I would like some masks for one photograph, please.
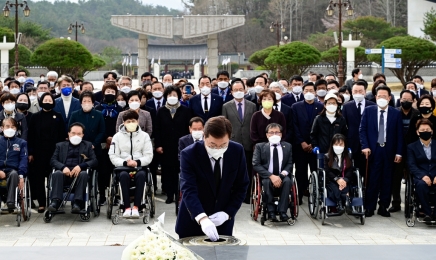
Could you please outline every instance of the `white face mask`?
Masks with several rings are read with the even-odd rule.
[[[302,92],[302,87],[300,86],[294,86],[292,89],[292,91],[293,93],[298,95],[299,94]]]
[[[200,90],[201,94],[203,94],[205,96],[209,95],[211,91],[211,88],[206,86],[202,87]]]
[[[248,87],[247,90],[248,93],[252,95],[254,92],[255,94],[255,90],[254,87]]]
[[[167,83],[163,83],[164,87],[165,88],[166,88],[172,85],[172,83],[171,83],[165,82]]]
[[[14,95],[16,95],[20,93],[20,89],[14,88],[10,90],[10,93]]]
[[[40,76],[40,81],[44,81],[45,79],[46,78],[42,76],[41,78]]]
[[[215,159],[217,160],[219,158],[223,158],[224,153],[225,153],[228,148],[216,149],[208,148],[210,147],[206,146],[207,153]]]
[[[84,112],[89,112],[93,107],[93,105],[91,104],[82,104],[82,108]]]
[[[333,149],[336,155],[341,155],[343,153],[344,149],[344,147],[342,146],[333,146]]]
[[[308,101],[314,100],[315,96],[313,93],[309,92],[305,94],[304,95],[305,100],[310,100]]]
[[[270,136],[268,139],[271,145],[272,144],[279,144],[281,140],[281,137],[276,135],[272,135],[274,136]]]
[[[69,138],[69,139],[71,143],[71,144],[76,145],[80,144],[81,140],[82,142],[82,137],[80,137],[76,135],[73,136]]]
[[[120,90],[125,93],[126,93],[126,94],[130,92],[131,88],[127,86],[125,86],[120,89]]]
[[[33,95],[32,95],[30,96],[29,97],[30,101],[32,102],[37,99],[37,97]]]
[[[328,105],[327,104],[326,109],[329,113],[335,113],[337,110],[337,105]]]
[[[50,87],[54,87],[55,86],[55,82],[49,82],[50,86]]]
[[[242,99],[244,97],[245,93],[241,91],[238,91],[233,93],[234,98],[238,99]]]
[[[283,94],[289,93],[287,92],[289,91],[285,88],[283,92]]]
[[[24,83],[25,83],[26,79],[22,76],[17,79],[19,81],[17,82]]]
[[[359,74],[358,79],[363,79],[363,74]]]
[[[7,137],[14,137],[16,133],[16,130],[12,129],[13,128],[9,128],[4,130],[4,135]]]
[[[228,87],[228,82],[224,81],[221,81],[217,83],[219,88],[222,89],[224,89]]]
[[[327,91],[322,89],[317,91],[317,96],[320,97],[325,97],[327,93]]]
[[[13,111],[15,108],[15,103],[9,103],[4,105],[4,109],[7,111]]]
[[[388,105],[388,101],[386,99],[380,98],[381,99],[377,99],[377,105],[381,108],[383,108],[387,106]]]
[[[167,98],[167,100],[168,104],[171,105],[176,105],[178,102],[179,101],[177,97],[171,97],[173,96]]]
[[[77,91],[80,91],[80,85],[76,86],[75,87],[74,89]]]
[[[422,89],[425,87],[423,85],[416,83],[418,89]]]
[[[362,101],[363,101],[364,97],[364,95],[362,94],[356,94],[354,95],[353,96],[354,100],[358,103]]]
[[[40,91],[42,92],[37,92],[37,94],[39,98],[45,93],[47,92],[44,92]]]
[[[254,89],[255,93],[259,94],[260,93],[264,90],[264,87],[260,86],[255,86]]]
[[[152,93],[153,97],[158,98],[156,99],[160,99],[163,95],[163,92],[159,91],[155,91],[153,92]]]
[[[117,103],[120,107],[124,108],[126,105],[126,101],[117,101]]]
[[[3,91],[5,92],[9,92],[9,90],[8,86],[4,86]]]
[[[282,96],[283,95],[279,95],[281,94],[275,92],[276,100],[279,101],[281,100]]]
[[[328,91],[328,94],[334,94],[338,93],[338,90],[334,89],[332,89]]]
[[[432,93],[435,98],[436,95],[436,90],[432,90]]]
[[[204,132],[202,131],[192,131],[192,132],[191,134],[194,139],[199,140],[203,137]]]
[[[344,103],[348,102],[350,99],[350,95],[346,94],[343,94],[344,99]]]
[[[129,104],[129,108],[135,110],[139,108],[140,106],[140,102],[130,102]]]
[[[55,90],[56,94],[59,94],[60,92],[60,91],[57,87]]]

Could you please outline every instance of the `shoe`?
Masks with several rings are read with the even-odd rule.
[[[126,208],[123,214],[123,217],[130,217],[132,213],[132,212],[131,208]]]
[[[166,204],[170,204],[174,202],[174,199],[172,198],[167,198],[165,202]]]
[[[98,201],[99,206],[103,206],[107,204],[106,197],[100,197],[99,202]]]
[[[368,209],[365,213],[365,217],[372,217],[374,215],[374,211],[368,211]]]
[[[345,211],[345,210],[342,204],[342,201],[339,201],[337,204],[337,210],[339,214],[343,214]]]
[[[33,200],[31,202],[31,208],[33,209],[37,208]]]
[[[352,205],[351,207],[352,203],[351,198],[348,196],[346,196],[345,203],[345,209],[347,214],[352,214],[353,210],[352,209]]]
[[[39,207],[37,211],[39,213],[44,213],[45,209],[45,207]]]
[[[275,214],[276,213],[268,213],[268,217],[271,222],[278,222],[278,220]]]
[[[53,212],[57,211],[59,207],[60,201],[57,199],[53,199],[49,206],[48,207],[48,211]]]
[[[305,190],[303,194],[303,196],[308,197],[310,196],[310,194],[309,190]]]
[[[394,207],[389,208],[388,212],[392,213],[396,212],[401,211],[401,207],[397,206],[396,207],[392,206]]]
[[[166,195],[166,193],[167,192],[163,191],[162,190],[161,195]]]
[[[390,213],[388,212],[384,206],[379,206],[379,209],[377,210],[377,214],[382,216],[385,217],[390,217]]]
[[[280,215],[280,221],[287,221],[289,218],[287,214],[285,213],[287,212],[281,212]]]
[[[10,209],[11,211],[11,209],[15,209],[15,203],[13,202],[7,202],[7,206],[9,210]]]
[[[250,204],[250,198],[248,197],[249,198],[245,198],[244,201],[245,204]]]
[[[74,204],[73,204],[71,212],[74,213],[80,213],[81,209],[80,204],[81,206],[81,201],[75,200]]]
[[[131,211],[131,216],[134,217],[139,217],[139,214],[138,207],[134,206],[132,210]]]
[[[424,222],[431,222],[432,220],[432,219],[429,215],[425,215],[425,217],[423,219]]]
[[[299,205],[301,206],[303,203],[303,199],[301,199],[303,198],[299,199]]]
[[[401,182],[403,183],[401,184],[406,184],[406,181],[403,177]]]

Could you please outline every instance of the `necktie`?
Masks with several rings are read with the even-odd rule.
[[[278,153],[277,144],[274,144],[273,147],[274,147],[273,150],[273,174],[277,176],[279,175],[279,158]]]
[[[221,168],[220,163],[221,157],[217,159],[211,158],[215,161],[214,170],[214,174],[215,180],[216,192],[218,193],[221,181]]]
[[[224,97],[225,93],[224,94],[224,90],[221,90],[221,96]]]
[[[243,120],[242,105],[243,104],[239,102],[238,105],[238,113],[240,121],[242,122]]]
[[[195,138],[195,142],[198,142],[200,140],[196,139]]]
[[[385,138],[384,129],[384,117],[383,113],[386,111],[382,110],[380,112],[379,126],[378,133],[378,142],[379,144],[383,144],[384,142],[384,136]]]
[[[161,106],[161,102],[159,100],[157,103],[157,108],[158,110]]]
[[[296,95],[296,101],[298,102],[300,98],[299,99],[299,95]]]
[[[359,117],[360,115],[361,117],[362,112],[361,111],[361,105],[362,105],[360,101],[358,104]]]
[[[279,111],[278,110],[278,105],[274,105],[275,110]]]
[[[207,101],[208,97],[206,97],[208,96],[204,97],[204,112],[207,113],[208,111],[208,102]]]

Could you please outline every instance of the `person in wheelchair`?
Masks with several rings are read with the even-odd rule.
[[[52,182],[51,202],[48,207],[48,211],[54,212],[58,210],[63,199],[64,185],[70,185],[76,177],[74,196],[74,200],[71,212],[74,213],[79,213],[84,207],[84,196],[88,180],[87,168],[96,168],[98,164],[91,142],[82,140],[84,134],[85,126],[78,122],[70,124],[68,135],[69,140],[61,142],[56,144],[56,148],[50,163],[55,170],[52,176]]]
[[[24,186],[24,181],[23,177],[26,176],[28,164],[27,143],[26,141],[16,136],[18,125],[17,121],[14,118],[10,117],[4,119],[2,122],[2,130],[4,135],[0,137],[0,180],[7,179],[7,197],[6,204],[9,210],[15,209],[16,186],[18,186],[21,190]]]
[[[351,205],[349,197],[349,186],[351,183],[353,176],[353,166],[349,154],[345,136],[341,134],[335,134],[332,139],[328,152],[324,157],[324,169],[327,181],[326,184],[328,190],[327,195],[329,199],[337,203],[337,210],[339,214],[343,214],[345,210],[343,206],[345,201],[347,205]]]
[[[419,136],[419,140],[408,145],[407,150],[407,164],[412,175],[415,186],[415,193],[421,206],[421,210],[425,215],[423,221],[428,222],[436,219],[436,212],[432,212],[429,202],[429,194],[431,190],[436,191],[436,143],[432,143],[433,125],[429,119],[422,118],[418,120],[416,124],[417,134]]]
[[[121,186],[122,194],[125,210],[122,217],[139,217],[139,212],[138,208],[141,204],[141,200],[143,196],[143,192],[146,181],[146,172],[140,168],[149,165],[153,157],[153,150],[151,140],[148,134],[141,129],[138,125],[138,121],[139,117],[138,113],[133,110],[129,110],[122,114],[123,123],[120,127],[120,131],[113,136],[112,142],[109,151],[109,156],[112,163],[115,167],[127,166],[140,169],[134,174],[130,175],[130,173],[126,171],[119,172],[119,181]],[[134,205],[132,209],[130,206],[130,194],[129,196],[130,182],[130,178],[134,178],[136,189],[134,199]]]
[[[266,135],[269,141],[269,142],[256,144],[253,159],[253,168],[259,175],[262,181],[262,185],[265,192],[268,212],[268,216],[271,221],[278,221],[276,215],[276,206],[274,203],[274,189],[281,189],[280,194],[280,198],[278,206],[278,210],[280,217],[280,221],[287,221],[289,218],[287,214],[287,210],[289,205],[289,195],[292,184],[291,176],[293,171],[292,152],[292,145],[281,140],[283,127],[279,124],[275,123],[271,123],[266,128]]]

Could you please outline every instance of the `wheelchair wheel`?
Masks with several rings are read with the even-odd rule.
[[[264,226],[266,220],[264,216],[262,216],[260,221],[262,226]]]
[[[294,206],[293,207],[293,214],[294,218],[298,218],[299,212],[298,189],[298,187],[295,176],[293,176],[292,197],[292,202]]]
[[[149,197],[150,201],[150,218],[154,218],[155,210],[155,200],[154,189],[153,185],[149,187],[150,199]]]
[[[119,218],[118,214],[115,214],[112,218],[112,222],[115,226],[116,225],[119,223]]]
[[[82,221],[88,222],[90,219],[90,213],[88,212],[89,213],[81,214],[79,215]],[[89,209],[88,210],[89,212]]]
[[[324,225],[325,224],[326,214],[326,208],[323,208],[321,211],[321,224]]]
[[[365,215],[361,215],[363,216],[360,216],[360,221],[361,225],[364,225],[365,223]]]
[[[255,221],[257,221],[259,214],[261,210],[261,192],[260,181],[257,175],[253,176],[253,185],[254,191],[252,196],[253,196],[253,219]]]
[[[309,212],[312,217],[316,219],[318,215],[319,207],[319,196],[318,179],[317,172],[312,172],[309,179],[309,193],[308,202]]]
[[[107,206],[107,219],[112,219],[112,212],[115,199],[115,195],[114,178],[116,177],[112,176],[111,175],[109,189],[108,193]]]
[[[413,202],[414,204],[413,197],[413,182],[412,177],[413,176],[409,175],[406,181],[405,196],[405,212],[404,210],[405,217],[406,219],[410,219],[412,217],[414,208]]]
[[[93,172],[92,180],[91,199],[91,206],[94,217],[98,217],[100,213],[100,207],[98,203],[99,199],[98,182],[98,173],[95,169]]]
[[[23,218],[25,221],[29,221],[31,216],[31,204],[32,200],[31,197],[30,184],[28,179],[26,177],[25,183],[25,187],[23,192],[24,208],[24,213]]]
[[[287,221],[288,225],[293,226],[295,224],[296,220],[296,219],[289,218]]]
[[[17,227],[20,227],[21,221],[21,215],[18,211],[16,218],[17,223]]]
[[[149,222],[149,217],[146,213],[143,218],[143,222],[144,224],[148,224]]]
[[[415,222],[412,218],[408,218],[406,221],[406,225],[409,227],[414,227],[415,226]]]
[[[43,221],[46,223],[50,223],[52,219],[53,215],[48,211],[47,210],[44,214]]]

